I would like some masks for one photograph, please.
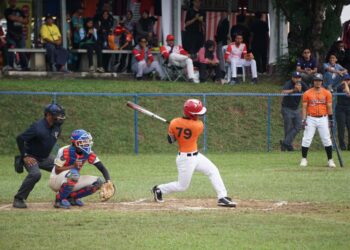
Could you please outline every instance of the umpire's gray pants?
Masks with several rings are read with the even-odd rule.
[[[54,159],[50,157],[39,161],[37,162],[39,163],[31,167],[24,165],[28,173],[17,193],[14,197],[18,199],[22,199],[26,200],[30,193],[33,189],[36,183],[40,180],[41,176],[40,168],[41,169],[51,172],[54,166]]]
[[[288,146],[292,146],[293,141],[296,136],[301,129],[302,122],[300,110],[298,109],[294,110],[290,108],[284,107],[283,106],[281,112],[283,117],[284,123],[284,135],[285,135],[283,143]]]

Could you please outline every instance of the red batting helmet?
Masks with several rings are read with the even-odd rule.
[[[197,99],[188,99],[184,104],[183,112],[185,116],[195,120],[198,118],[198,115],[203,115],[206,113],[206,109],[203,105],[201,101]]]
[[[175,39],[173,35],[169,34],[168,36],[167,34],[166,41],[174,41]]]

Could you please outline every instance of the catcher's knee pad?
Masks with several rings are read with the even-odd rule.
[[[98,177],[97,179],[92,185],[99,189],[103,184],[104,183],[102,179],[103,178]]]
[[[75,182],[77,182],[79,180],[80,176],[80,174],[78,170],[74,168],[72,169],[68,172],[67,176],[66,176],[68,180]]]

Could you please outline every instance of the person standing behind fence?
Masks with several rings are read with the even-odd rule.
[[[229,29],[228,12],[223,12],[222,16],[218,24],[216,33],[215,38],[215,39],[217,46],[217,54],[220,64],[220,69],[223,73],[225,70],[225,62],[223,53],[222,48],[223,46],[227,45],[228,35]]]
[[[93,52],[95,51],[97,59],[97,65],[96,72],[101,73],[105,72],[104,68],[102,66],[102,49],[100,44],[99,43],[98,39],[97,30],[94,28],[93,19],[89,18],[87,18],[84,26],[85,27],[80,29],[80,37],[81,39],[80,44],[80,48],[85,49],[87,50],[87,54],[89,63],[89,69],[90,73],[95,71],[93,63]]]
[[[307,158],[308,151],[313,139],[316,130],[318,130],[321,140],[326,152],[328,160],[328,167],[335,168],[336,166],[332,157],[332,142],[330,134],[330,130],[333,126],[333,117],[332,100],[332,96],[331,92],[326,89],[322,87],[323,77],[321,73],[316,73],[313,78],[313,87],[306,91],[303,96],[302,107],[302,128],[304,128],[304,132],[302,142],[302,158],[300,164],[301,167],[305,167],[308,165]]]
[[[256,60],[257,65],[257,69],[259,73],[263,73],[267,72],[267,61],[268,55],[267,57],[269,42],[269,28],[267,22],[262,20],[262,15],[260,12],[256,12],[258,13],[255,13],[256,20],[252,25],[250,29],[251,33],[250,42],[251,46],[248,47],[252,50],[252,51]]]
[[[138,80],[142,80],[144,75],[156,71],[162,81],[165,77],[165,75],[158,61],[155,61],[151,52],[147,45],[147,41],[146,37],[140,37],[139,40],[138,45],[136,45],[132,52],[133,53],[132,64],[132,70],[136,75],[136,79]]]
[[[45,19],[45,24],[42,25],[40,31],[42,42],[46,50],[47,64],[48,62],[50,71],[65,71],[65,65],[68,59],[68,54],[67,50],[62,47],[62,43],[61,34],[58,27],[53,23],[53,19],[51,15],[47,15]]]
[[[339,146],[341,150],[346,150],[346,148],[344,138],[345,127],[347,128],[348,140],[347,145],[347,150],[350,150],[350,92],[349,88],[350,84],[350,76],[349,74],[345,74],[342,79],[342,84],[338,87],[337,92],[340,93],[344,93],[347,95],[339,95],[337,98],[337,104],[335,109],[336,113],[336,117],[337,125],[338,136]]]
[[[294,71],[291,80],[287,81],[284,86],[282,92],[283,94],[287,94],[289,95],[283,97],[282,102],[282,107],[281,111],[284,123],[284,140],[281,140],[280,143],[281,151],[294,151],[293,145],[293,141],[298,133],[302,129],[301,115],[299,107],[301,96],[291,96],[288,94],[293,94],[301,93],[305,92],[308,88],[306,84],[301,81],[301,73]]]
[[[65,111],[59,104],[48,104],[44,110],[44,118],[32,124],[26,131],[19,135],[18,135],[16,139],[20,154],[19,158],[22,163],[15,166],[16,172],[20,173],[23,172],[23,165],[28,172],[28,174],[14,198],[13,207],[18,208],[27,208],[25,201],[34,187],[41,177],[40,169],[41,169],[51,172],[54,166],[54,159],[49,156],[61,133],[61,126],[65,118]]]
[[[9,8],[5,9],[4,13],[7,23],[7,28],[6,39],[7,43],[5,56],[7,56],[7,65],[6,70],[12,70],[14,65],[15,57],[14,52],[8,52],[8,49],[13,48],[25,48],[25,39],[23,33],[23,27],[29,23],[28,16],[27,18],[21,9],[16,8],[17,0],[8,0]],[[23,53],[19,53],[21,69],[26,71],[28,68],[28,61],[26,55]]]

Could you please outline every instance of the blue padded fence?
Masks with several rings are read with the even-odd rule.
[[[210,96],[221,97],[227,96],[246,97],[267,97],[267,139],[267,143],[266,148],[268,152],[271,151],[271,98],[274,97],[287,96],[287,94],[275,93],[231,93],[233,92],[225,93],[159,93],[109,93],[87,92],[43,92],[21,91],[0,91],[0,95],[37,95],[52,96],[54,104],[57,100],[57,96],[85,96],[104,97],[133,97],[134,103],[138,104],[138,97],[182,97],[180,96],[188,97],[190,96],[201,97],[204,106],[207,106],[206,97]],[[139,151],[138,132],[138,111],[134,110],[134,150],[137,155]],[[207,142],[206,117],[204,114],[203,120],[204,124],[203,143],[203,151],[206,152],[207,148]],[[335,103],[335,97],[339,95],[346,95],[343,93],[333,93],[333,103]],[[294,96],[300,96],[303,94],[291,94]],[[335,106],[333,104],[333,109]]]

